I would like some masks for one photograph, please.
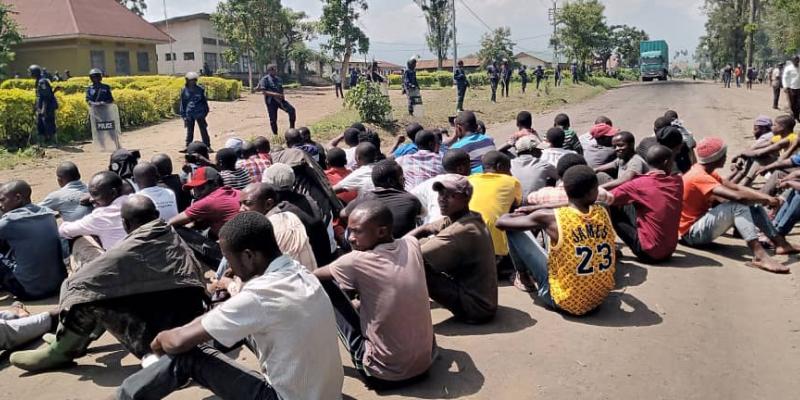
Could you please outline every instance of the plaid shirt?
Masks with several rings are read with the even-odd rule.
[[[442,162],[443,156],[439,153],[435,153],[428,150],[424,150],[420,149],[418,152],[400,157],[396,161],[403,169],[405,181],[405,189],[409,191],[425,180],[444,173]]]
[[[566,193],[562,182],[560,180],[555,187],[545,187],[529,194],[527,198],[527,205],[533,205],[564,204],[568,203],[568,197]],[[608,205],[613,202],[613,197],[609,192],[602,188],[598,188],[598,197],[596,202]]]
[[[262,175],[265,170],[271,165],[271,160],[267,160],[262,158],[257,155],[254,155],[247,159],[238,160],[236,164],[236,169],[243,169],[247,170],[251,177],[253,183],[260,183],[262,179]]]

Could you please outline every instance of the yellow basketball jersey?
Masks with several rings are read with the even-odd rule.
[[[615,283],[614,274],[616,262],[616,254],[615,233],[607,211],[602,206],[592,205],[588,213],[584,214],[572,207],[556,208],[555,213],[559,234],[559,241],[550,249],[548,263],[550,291],[553,300],[558,307],[572,314],[581,315],[597,307],[614,287]]]

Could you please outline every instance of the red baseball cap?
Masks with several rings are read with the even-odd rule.
[[[211,181],[219,181],[220,177],[219,172],[215,169],[211,167],[200,167],[193,172],[191,179],[187,183],[183,185],[183,189],[187,191],[197,187],[202,186]]]

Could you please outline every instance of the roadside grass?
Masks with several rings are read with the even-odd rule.
[[[519,112],[525,110],[534,113],[544,112],[560,108],[567,104],[577,103],[617,86],[609,78],[608,82],[594,82],[597,86],[586,84],[573,85],[565,81],[561,87],[554,87],[550,81],[541,85],[539,90],[535,90],[535,83],[529,83],[525,94],[521,94],[521,84],[512,82],[508,99],[500,96],[500,88],[497,92],[497,104],[490,101],[491,89],[487,86],[468,89],[464,103],[464,108],[475,112],[478,118],[487,125],[495,123],[513,121]],[[395,123],[389,126],[367,125],[379,134],[384,141],[383,146],[391,146],[389,140],[404,130],[405,126],[412,122],[418,122],[427,128],[449,128],[448,117],[456,115],[456,88],[445,88],[433,90],[423,89],[422,94],[424,109],[424,114],[421,118],[409,116],[407,110],[407,100],[400,91],[390,90],[390,97]],[[360,120],[358,113],[355,109],[344,108],[340,111],[324,118],[310,127],[315,138],[326,140],[337,136],[353,123]]]
[[[6,170],[13,169],[35,163],[38,160],[44,158],[45,154],[44,149],[37,146],[32,146],[27,148],[14,151],[0,148],[0,170]]]

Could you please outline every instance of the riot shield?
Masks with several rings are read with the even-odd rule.
[[[120,119],[118,107],[112,103],[110,104],[89,105],[90,122],[92,133],[93,142],[98,148],[105,152],[112,152],[120,148],[119,138],[121,131]]]

